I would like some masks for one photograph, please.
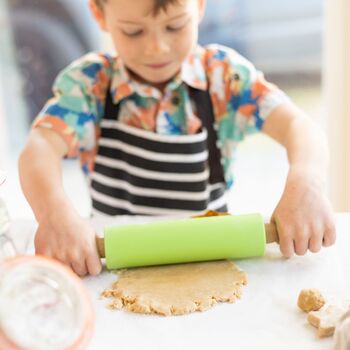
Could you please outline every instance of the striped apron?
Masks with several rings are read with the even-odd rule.
[[[214,127],[214,118],[211,100],[209,92],[190,88],[191,97],[196,106],[198,115],[202,122],[203,128],[199,133],[192,135],[163,135],[126,125],[118,121],[119,105],[114,103],[109,88],[107,93],[105,113],[101,121],[101,129],[94,169],[91,175],[90,184],[93,211],[93,215],[189,215],[203,212],[208,209],[220,211],[227,211],[225,194],[226,188],[220,157],[220,152],[216,145],[217,137]]]

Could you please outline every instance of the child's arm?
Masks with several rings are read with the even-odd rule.
[[[331,207],[325,192],[328,161],[328,148],[325,136],[318,126],[313,122],[301,111],[291,103],[285,103],[278,107],[267,117],[263,127],[263,131],[284,146],[287,151],[290,166],[284,192],[273,214],[272,219],[276,224],[278,229],[281,253],[288,258],[295,253],[299,255],[305,254],[308,249],[313,252],[320,251],[322,244],[327,247],[335,242],[335,225]]]
[[[61,174],[61,160],[67,152],[67,146],[61,137],[52,130],[41,128],[35,128],[30,133],[28,141],[20,157],[19,163],[20,179],[23,191],[34,212],[39,225],[36,233],[35,244],[36,253],[53,257],[70,266],[77,274],[82,275],[89,273],[95,275],[101,271],[101,263],[98,256],[95,243],[95,232],[85,220],[78,215],[64,191]]]

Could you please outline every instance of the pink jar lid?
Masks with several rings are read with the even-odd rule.
[[[85,348],[89,342],[93,333],[95,317],[93,306],[87,290],[79,277],[72,272],[68,267],[50,258],[39,256],[17,256],[3,261],[0,266],[0,349],[5,350],[40,349],[53,349],[80,350]]]

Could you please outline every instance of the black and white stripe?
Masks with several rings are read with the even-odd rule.
[[[208,154],[205,141],[207,134],[205,130],[196,135],[172,136],[165,136],[130,127],[113,120],[103,120],[101,124],[101,136],[99,140],[99,150],[95,160],[95,169],[91,176],[91,193],[94,209],[110,215],[127,214],[158,215],[175,213],[198,212],[205,210],[211,203],[223,198],[225,192],[223,184],[208,186],[209,173],[207,164]],[[223,199],[216,206],[222,207],[225,203]]]
[[[94,214],[105,215],[187,215],[202,212],[208,209],[220,211],[226,211],[225,185],[220,162],[220,153],[216,147],[216,136],[213,126],[214,120],[212,107],[208,91],[192,91],[199,115],[203,122],[204,128],[200,133],[192,135],[164,135],[129,126],[118,121],[119,105],[114,103],[108,89],[105,114],[101,122],[101,135],[98,141],[98,151],[95,161],[94,170],[91,175],[91,194]]]
[[[224,185],[220,183],[221,184],[216,184],[211,192],[212,197],[217,196],[218,198],[208,203],[205,200],[205,208],[201,207],[197,210],[193,208],[185,209],[182,203],[179,201],[176,203],[181,205],[181,209],[177,208],[166,208],[163,201],[159,206],[150,206],[148,199],[146,202],[147,205],[135,204],[127,200],[117,198],[92,190],[91,194],[93,198],[93,213],[99,215],[103,214],[108,215],[190,215],[198,213],[208,209],[219,211],[227,211],[226,206],[226,201]],[[163,197],[155,197],[159,199]]]

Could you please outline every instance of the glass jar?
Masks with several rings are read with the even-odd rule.
[[[4,201],[0,200],[0,350],[80,350],[86,347],[93,333],[94,319],[94,310],[86,289],[81,280],[68,268],[62,264],[52,259],[39,256],[16,256],[16,251],[9,233],[10,219]],[[4,180],[3,175],[0,170],[0,187]]]
[[[73,272],[63,265],[49,258],[37,256],[20,256],[13,258],[7,258],[0,264],[0,349],[5,350],[79,350],[85,348],[93,332],[94,316],[92,304],[85,288],[81,281]]]
[[[12,241],[8,235],[8,233],[10,225],[10,221],[7,209],[5,203],[0,196],[0,260],[1,262],[4,258],[11,257],[12,257],[16,255],[16,250],[14,245]]]

